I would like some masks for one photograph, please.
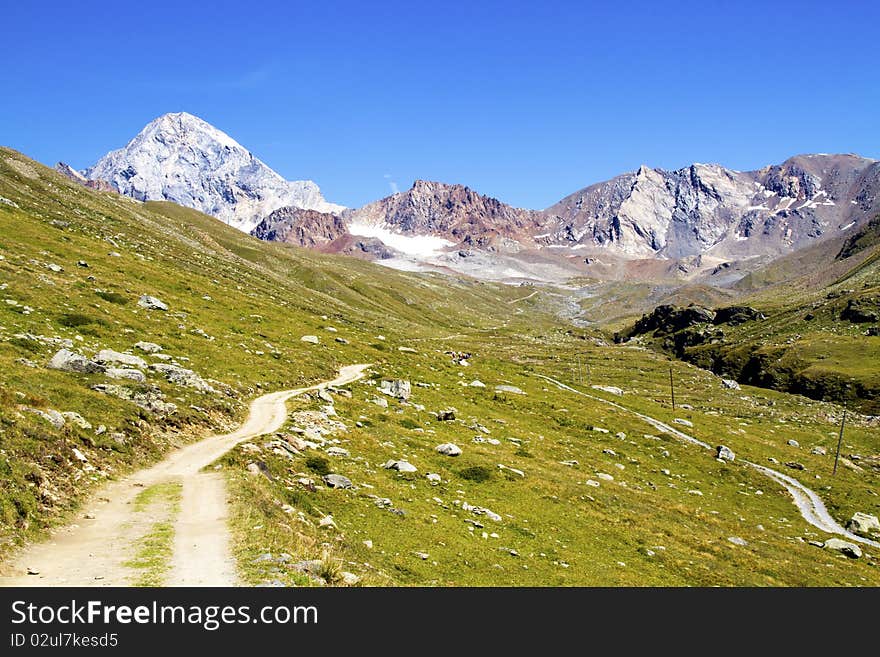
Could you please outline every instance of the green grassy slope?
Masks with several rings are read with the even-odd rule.
[[[241,571],[249,582],[317,583],[291,564],[320,558],[320,581],[341,582],[341,571],[351,571],[367,584],[437,585],[655,585],[659,584],[840,585],[879,584],[874,550],[855,561],[807,544],[826,538],[803,521],[785,493],[769,480],[739,462],[720,464],[711,454],[659,433],[632,414],[558,389],[533,374],[545,374],[664,421],[689,420],[695,436],[757,462],[797,460],[807,469],[791,473],[821,493],[840,521],[859,511],[877,514],[876,426],[854,415],[843,449],[851,464],[830,478],[831,457],[810,453],[812,446],[832,447],[840,408],[761,389],[725,390],[710,373],[641,348],[605,344],[597,330],[573,330],[543,313],[542,293],[520,303],[522,289],[392,271],[368,263],[259,242],[197,213],[164,203],[142,203],[81,188],[11,150],[0,154],[0,524],[4,552],[74,509],[78,499],[101,481],[159,458],[167,449],[238,421],[250,397],[328,377],[339,364],[372,362],[371,379],[348,386],[352,396],[331,392],[336,416],[325,417],[327,399],[297,397],[281,437],[292,442],[312,423],[342,422],[324,437],[331,443],[286,457],[269,436],[238,447],[220,461],[230,484],[235,545]],[[149,373],[147,385],[45,369],[57,346],[46,339],[70,340],[73,348],[91,357],[99,348],[129,349],[139,340],[156,342],[179,363],[212,381],[220,394],[203,394]],[[89,387],[112,382],[141,392],[154,385],[178,410],[164,418]],[[24,407],[80,412],[94,427],[83,430],[69,421],[60,430]],[[377,392],[382,377],[412,380],[412,397],[406,405]],[[329,489],[320,479],[325,470],[349,477],[355,489]],[[152,294],[170,305],[167,312],[145,310],[136,303],[141,294]],[[408,459],[419,471],[407,475],[380,467],[387,459]],[[675,372],[680,408],[672,411],[666,390],[670,365]],[[442,441],[458,444],[464,452],[454,459],[434,451]],[[440,423],[431,412],[452,407],[457,420]],[[455,363],[448,350],[472,353],[468,367]],[[593,384],[621,387],[622,397],[590,388]],[[525,395],[495,392],[498,384],[519,386]],[[348,457],[327,453],[329,445],[347,449]],[[301,335],[318,335],[320,345],[302,343]],[[499,520],[468,508],[489,508]],[[319,526],[329,514],[336,528]],[[478,378],[486,387],[465,385]]]

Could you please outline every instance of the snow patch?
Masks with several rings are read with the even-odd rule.
[[[446,248],[455,244],[445,238],[429,235],[404,235],[393,231],[386,226],[354,222],[347,227],[351,235],[376,238],[382,241],[385,245],[409,256],[424,258],[433,256],[441,252]]]

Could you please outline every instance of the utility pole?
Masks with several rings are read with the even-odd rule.
[[[675,401],[674,386],[672,366],[669,369],[669,375],[670,387],[672,406],[672,410],[675,411]]]
[[[847,410],[846,401],[844,404],[844,410],[840,426],[839,436],[833,470],[833,475],[836,475],[841,446],[845,423]]]

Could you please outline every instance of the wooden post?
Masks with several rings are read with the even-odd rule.
[[[670,366],[669,371],[670,390],[671,394],[672,410],[675,410],[675,401],[674,386],[672,366],[671,368]]]
[[[833,470],[832,474],[836,475],[842,440],[844,429],[847,410],[846,401],[844,404],[844,410],[840,426],[839,432],[839,436]]]

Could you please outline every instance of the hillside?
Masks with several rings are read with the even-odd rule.
[[[778,467],[818,491],[840,524],[858,511],[878,514],[876,423],[857,414],[850,416],[843,453],[849,464],[829,478],[840,407],[758,388],[726,389],[717,376],[633,345],[610,345],[596,329],[576,329],[555,318],[563,302],[550,291],[390,270],[365,262],[257,240],[204,215],[169,203],[141,202],[84,187],[10,149],[0,150],[0,447],[0,521],[3,557],[61,522],[88,523],[78,505],[91,490],[180,446],[240,422],[247,402],[261,394],[332,379],[340,365],[370,363],[366,379],[289,401],[287,420],[280,431],[239,445],[216,463],[227,479],[237,568],[247,584],[538,585],[877,585],[876,549],[867,545],[857,560],[820,547],[831,535],[805,522],[783,487],[747,462]],[[163,564],[142,578],[135,544],[119,561],[131,564],[133,582],[163,584]],[[146,491],[138,504],[175,509],[173,483]],[[716,461],[714,452],[681,439],[674,426],[713,446],[726,444],[737,459]],[[63,348],[83,356],[65,359],[71,372],[47,367]],[[668,404],[669,367],[675,373],[677,408]],[[540,376],[554,377],[588,396],[563,389]],[[173,525],[152,528],[166,538]]]

